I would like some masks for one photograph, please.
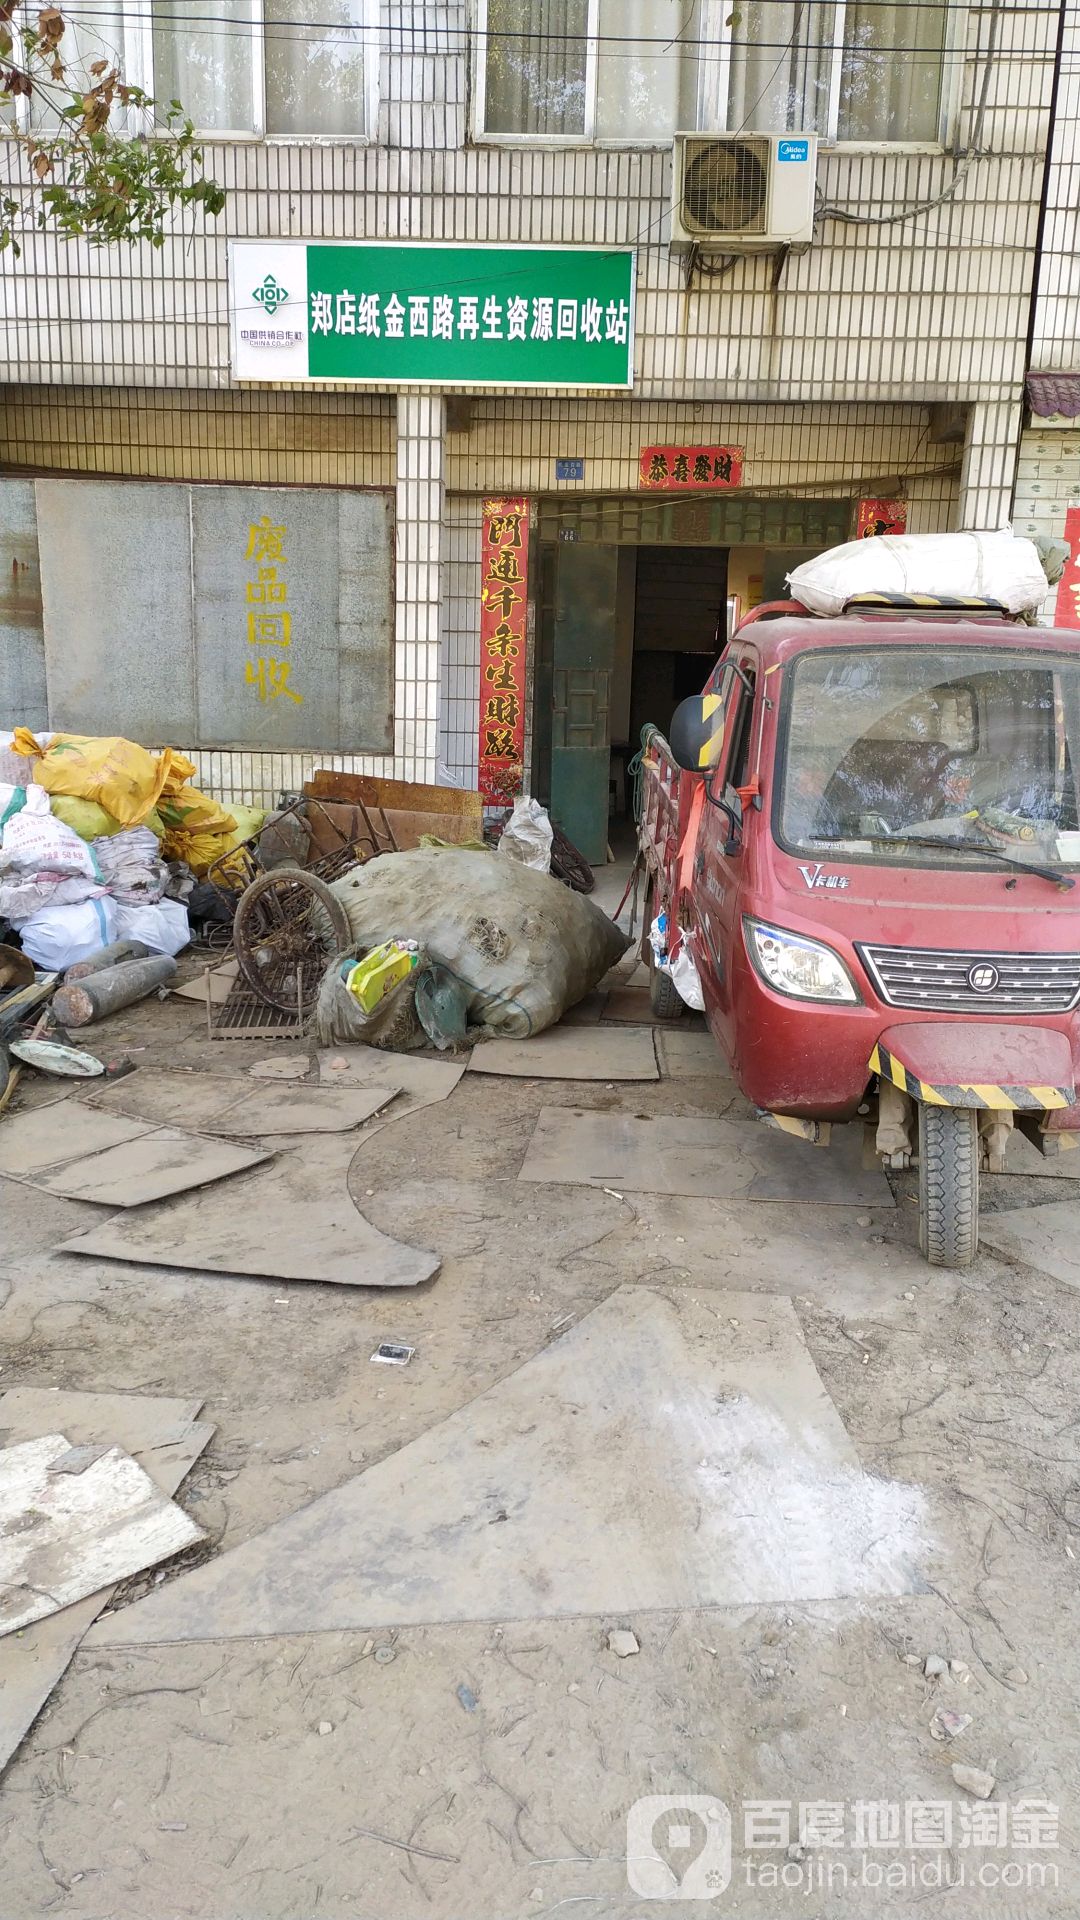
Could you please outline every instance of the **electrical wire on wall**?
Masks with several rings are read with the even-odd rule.
[[[975,161],[982,153],[982,139],[1002,8],[1000,0],[995,0],[990,10],[987,37],[977,107],[968,142],[963,158],[956,154],[952,157],[958,162],[952,181],[939,194],[888,213],[872,213],[830,204],[818,204],[814,220],[832,219],[851,224],[870,226],[892,225],[934,210],[955,196]]]

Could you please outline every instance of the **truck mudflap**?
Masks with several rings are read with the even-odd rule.
[[[1074,1084],[1007,1080],[974,1082],[945,1079],[922,1058],[921,1036],[927,1032],[940,1038],[941,1028],[921,1028],[914,1022],[910,1028],[892,1029],[887,1036],[893,1046],[886,1046],[884,1038],[874,1046],[869,1059],[869,1070],[890,1081],[903,1092],[925,1105],[1001,1111],[1050,1111],[1071,1108],[1077,1103]],[[1066,1060],[1058,1059],[1059,1048],[1048,1049],[1047,1067],[1057,1071],[1063,1081],[1069,1046],[1060,1035],[1064,1047]],[[899,1056],[898,1047],[908,1056],[907,1062]],[[977,1058],[982,1049],[977,1045],[972,1050]],[[923,1077],[931,1071],[934,1078]],[[940,1045],[932,1050],[940,1054]]]

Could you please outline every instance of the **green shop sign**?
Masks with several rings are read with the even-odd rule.
[[[633,381],[634,257],[632,250],[430,243],[343,243],[232,241],[229,250],[232,369],[237,380],[362,382],[386,386],[417,384],[488,387],[626,389]]]

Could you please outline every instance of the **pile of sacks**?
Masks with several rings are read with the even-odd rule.
[[[228,811],[189,784],[196,767],[185,756],[170,748],[155,756],[130,740],[61,734],[38,737],[23,728],[0,738],[0,918],[17,930],[24,950],[39,969],[62,970],[116,940],[139,940],[153,952],[174,955],[189,943],[190,931],[185,905],[166,893],[184,890],[175,885],[177,867],[199,874],[261,825],[264,815],[253,808]]]
[[[58,972],[117,940],[140,940],[153,952],[175,954],[189,943],[188,913],[180,902],[163,897],[169,871],[160,857],[160,844],[148,826],[86,841],[52,812],[45,788],[32,784],[25,788],[0,785],[0,917],[17,930],[23,949],[38,968]]]

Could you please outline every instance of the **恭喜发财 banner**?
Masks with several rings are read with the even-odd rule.
[[[411,384],[626,389],[633,379],[634,254],[628,249],[416,243],[234,241],[229,248],[232,369],[237,380],[359,382],[394,386]]]

